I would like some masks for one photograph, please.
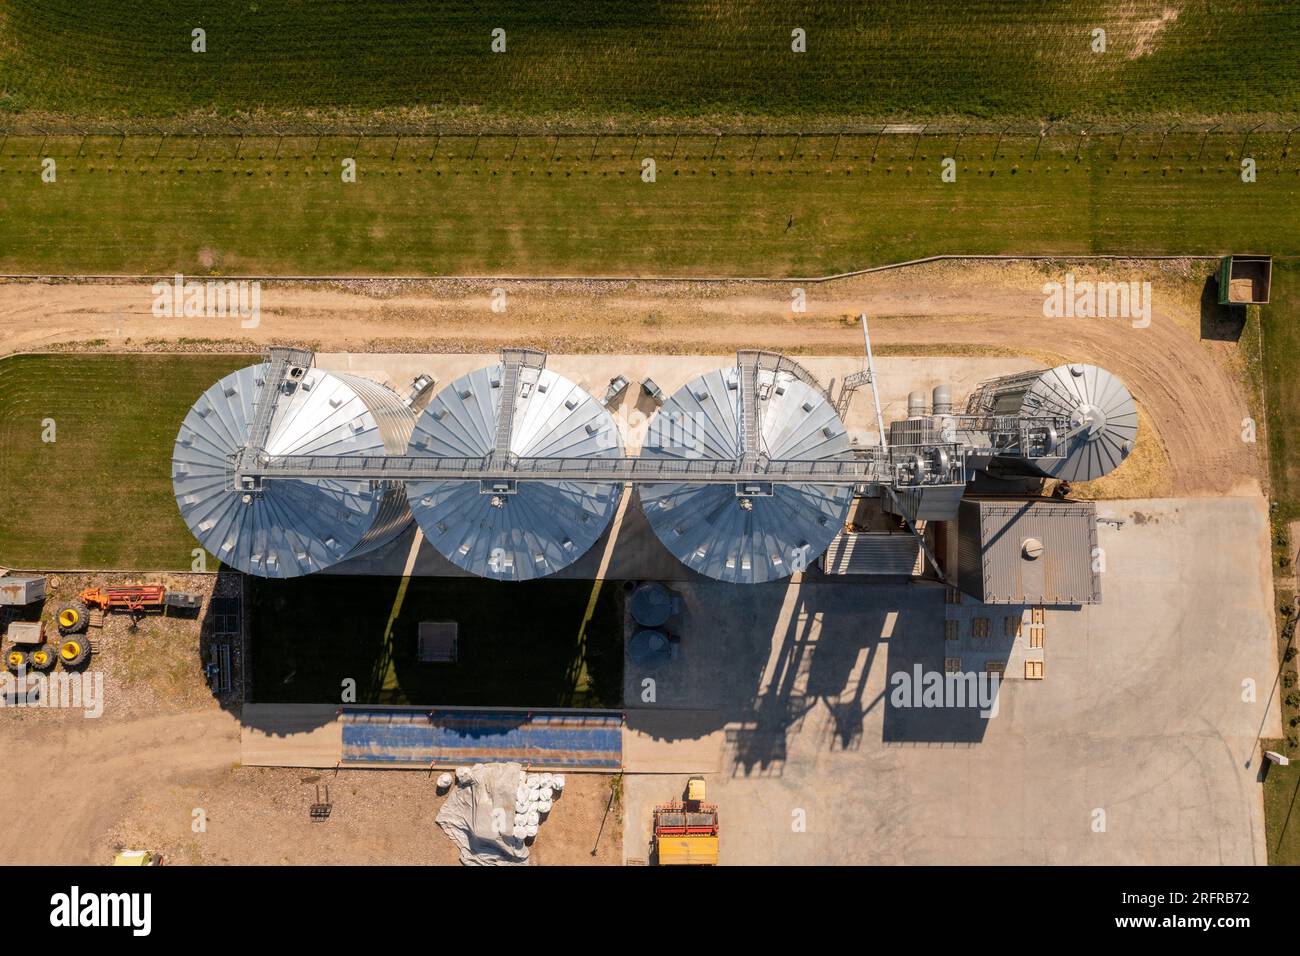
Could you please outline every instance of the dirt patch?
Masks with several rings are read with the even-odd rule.
[[[168,864],[311,865],[381,864],[398,865],[458,865],[458,851],[434,820],[446,796],[437,795],[433,777],[425,772],[352,770],[324,772],[280,768],[242,768],[219,774],[197,786],[160,788],[138,798],[96,843],[96,858],[107,859],[121,846],[146,847],[163,854]],[[622,823],[616,808],[604,822],[604,833],[599,833],[613,778],[606,775],[568,774],[564,794],[541,827],[530,858],[533,865],[620,865]],[[309,808],[318,799],[324,800],[327,785],[331,808],[328,820],[312,821]]]
[[[9,806],[36,806],[60,824],[43,832],[37,841],[25,827],[0,828],[0,859],[13,863],[70,864],[105,862],[95,843],[137,795],[171,787],[186,787],[235,766],[239,755],[238,720],[210,693],[202,668],[201,644],[206,620],[202,610],[197,617],[149,615],[132,627],[129,616],[106,615],[104,627],[87,632],[94,651],[82,675],[92,682],[101,707],[91,707],[87,697],[76,707],[3,708],[0,715],[5,741],[5,773],[0,775],[0,801]],[[218,587],[216,575],[64,574],[48,576],[45,606],[22,615],[44,619],[51,641],[57,636],[54,618],[60,605],[75,598],[85,587],[153,583],[202,595],[205,610]]]

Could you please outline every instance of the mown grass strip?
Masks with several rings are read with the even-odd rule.
[[[421,156],[382,146],[383,155],[317,154],[249,148],[239,158],[150,156],[158,144],[126,141],[138,154],[119,156],[96,148],[57,161],[57,182],[42,182],[34,145],[12,138],[0,160],[0,271],[23,273],[554,275],[820,275],[934,254],[1186,254],[1250,250],[1282,255],[1300,253],[1300,164],[1283,154],[1284,134],[1252,138],[1248,149],[1259,166],[1257,182],[1242,182],[1238,138],[1226,142],[1190,136],[1162,146],[1136,138],[1077,142],[1078,137],[1008,140],[996,137],[890,139],[868,151],[866,141],[850,144],[831,162],[828,144],[755,143],[752,160],[731,144],[722,160],[663,137],[592,157],[592,143],[555,142],[565,150],[552,158],[540,143],[528,143],[510,159],[497,153]],[[941,161],[955,154],[957,182],[941,182]],[[357,161],[357,182],[343,182],[343,160]],[[644,158],[656,159],[654,183],[641,177]]]

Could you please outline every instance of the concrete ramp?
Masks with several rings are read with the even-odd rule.
[[[334,768],[342,761],[342,726],[338,719],[340,708],[335,705],[300,705],[244,704],[241,713],[241,764],[245,766],[267,766],[321,768]]]
[[[628,712],[623,732],[623,766],[626,773],[654,773],[677,774],[715,773],[722,769],[726,735],[721,716],[716,711],[635,709]]]
[[[240,761],[246,766],[390,768],[397,769],[452,768],[473,763],[517,760],[534,769],[642,773],[714,773],[722,769],[725,735],[720,715],[706,710],[636,710],[629,712],[626,727],[622,712],[563,709],[535,710],[488,708],[423,708],[419,707],[249,704],[244,706]]]

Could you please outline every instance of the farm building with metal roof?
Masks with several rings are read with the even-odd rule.
[[[1073,606],[1101,603],[1100,578],[1097,561],[1096,505],[1089,501],[966,499],[961,502],[958,520],[958,587],[967,594],[987,604],[1027,604],[1051,606]]]

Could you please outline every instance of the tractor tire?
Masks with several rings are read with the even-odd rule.
[[[12,645],[4,651],[4,659],[6,668],[12,673],[17,673],[21,670],[27,670],[30,666],[30,653],[16,645]]]
[[[45,673],[54,669],[58,661],[58,649],[53,645],[46,643],[40,645],[32,650],[29,655],[29,669],[39,672]]]
[[[79,668],[87,662],[91,653],[89,641],[85,637],[71,636],[60,643],[58,656],[64,670],[74,670]]]
[[[59,633],[63,635],[82,633],[87,629],[89,622],[89,607],[80,601],[76,601],[60,606],[56,616]]]

